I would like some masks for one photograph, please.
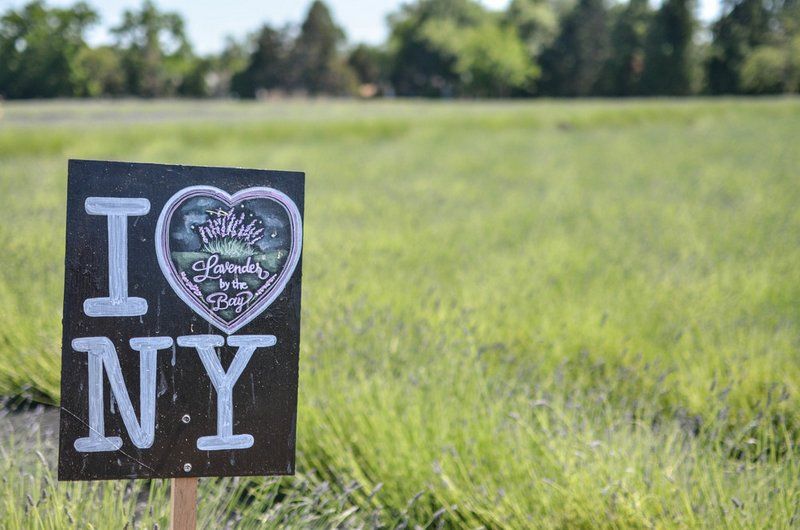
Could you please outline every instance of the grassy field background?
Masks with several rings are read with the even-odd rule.
[[[339,102],[221,103],[136,102],[3,104],[0,137],[0,395],[58,404],[66,174],[68,157],[305,170],[307,174],[302,335],[297,477],[255,481],[203,481],[205,522],[238,521],[239,525],[460,528],[728,527],[780,528],[800,525],[800,237],[800,100],[601,101],[515,103]],[[51,442],[29,429],[15,428],[2,441],[0,517],[8,527],[92,525],[99,528],[166,523],[166,481],[55,485]]]

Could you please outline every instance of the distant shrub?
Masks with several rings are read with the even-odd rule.
[[[759,94],[769,94],[780,93],[786,91],[785,83],[788,66],[788,59],[784,50],[771,46],[759,46],[745,60],[741,73],[742,86],[747,92]]]

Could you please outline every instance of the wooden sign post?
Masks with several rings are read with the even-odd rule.
[[[198,482],[198,478],[173,478],[171,481],[171,497],[170,526],[171,530],[192,530],[196,528],[197,488]]]
[[[197,476],[287,475],[294,473],[299,335],[304,174],[291,172],[70,160],[68,184],[58,480],[92,480],[134,478],[172,478],[172,524],[175,529],[194,528]]]

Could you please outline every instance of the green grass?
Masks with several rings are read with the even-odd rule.
[[[257,511],[287,513],[287,525],[502,527],[714,527],[787,528],[800,524],[800,407],[800,99],[532,103],[327,102],[251,104],[222,103],[6,104],[0,126],[0,189],[4,210],[0,235],[0,393],[58,402],[66,158],[92,158],[306,170],[307,182],[298,449],[300,478],[241,485],[207,481],[214,517],[248,517]],[[92,504],[65,495],[78,485],[51,485],[47,466],[24,462],[14,445],[4,446],[0,520],[16,521],[26,502],[25,492],[53,486],[53,506],[43,502],[37,510],[61,512],[65,506],[83,521],[110,528],[136,514],[134,496],[155,507],[155,515],[139,514],[142,524],[163,520],[163,483],[136,483],[137,496],[103,485],[79,491],[103,501]],[[238,488],[281,488],[282,493],[260,503],[231,502]],[[333,506],[346,520],[314,516]],[[315,496],[336,499],[314,509]],[[59,527],[44,517],[40,526]]]
[[[3,478],[0,484],[0,511],[2,527],[7,529],[28,528],[95,528],[99,529],[126,528],[169,528],[169,488],[167,480],[132,480],[58,483],[54,472],[56,449],[53,439],[43,439],[33,428],[12,433],[0,448],[0,472]],[[298,475],[288,488],[285,481],[273,478],[255,482],[239,478],[205,479],[200,483],[197,528],[221,528],[234,523],[236,528],[271,529],[348,526],[362,525],[366,522],[352,503],[352,488],[334,492],[313,475],[309,476]]]
[[[213,239],[202,248],[202,251],[211,254],[218,254],[235,259],[244,258],[255,254],[255,249],[250,245],[232,238]]]

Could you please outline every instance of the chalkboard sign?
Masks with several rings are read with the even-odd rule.
[[[59,480],[293,474],[294,464],[300,317],[304,174],[295,172],[74,160],[69,161],[62,358],[59,469]]]

